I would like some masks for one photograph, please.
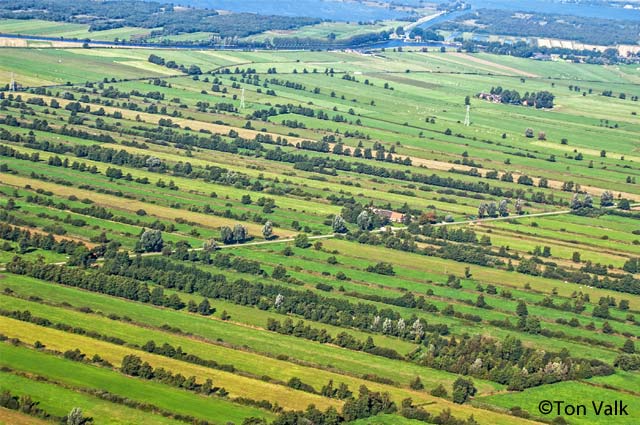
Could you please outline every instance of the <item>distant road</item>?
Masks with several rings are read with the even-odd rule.
[[[571,213],[571,210],[554,211],[513,216],[487,218],[452,222],[442,222],[431,225],[437,227],[472,224],[481,224],[479,223],[529,218],[542,217],[563,215]],[[228,249],[267,245],[291,242],[295,241],[295,237],[288,237],[290,238],[277,239],[240,244],[222,245],[218,246],[218,249]],[[336,233],[321,235],[313,235],[308,237],[309,240],[315,240],[330,239],[336,237]],[[145,256],[154,256],[161,255],[163,253],[155,252],[141,254],[133,253],[129,257],[134,258],[138,255]],[[408,229],[406,227],[388,227],[393,232]],[[372,233],[379,233],[387,231],[387,227],[383,227],[372,231]],[[202,251],[204,248],[193,248],[188,251]],[[66,262],[53,263],[56,265],[64,265]],[[632,204],[632,207],[640,206],[640,203]],[[0,272],[5,271],[5,267],[0,267]],[[616,207],[607,207],[611,209]],[[97,261],[103,261],[102,259]]]
[[[484,222],[504,220],[512,220],[520,218],[524,218],[548,216],[567,214],[571,212],[570,210],[557,211],[540,213],[518,216],[513,216],[490,218],[452,222],[444,222],[433,224],[434,227],[471,224],[476,224]],[[229,249],[276,244],[282,243],[293,242],[295,237],[277,239],[239,244],[219,245],[217,249]],[[308,237],[309,240],[318,240],[335,238],[337,234],[336,233],[321,235],[313,235]],[[397,231],[406,230],[408,227],[388,227],[392,231]],[[387,231],[386,227],[371,231],[374,233],[379,233]],[[143,256],[147,256],[162,255],[157,252],[140,254]],[[189,251],[202,251],[204,248],[194,248]],[[130,256],[134,257],[139,254],[133,254]]]
[[[447,13],[449,13],[445,11],[443,11],[430,15],[424,16],[416,21],[409,24],[404,27],[405,32],[409,32],[414,28],[434,19],[435,19]]]

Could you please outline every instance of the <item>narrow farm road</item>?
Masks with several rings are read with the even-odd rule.
[[[548,212],[530,214],[519,216],[510,216],[468,220],[453,222],[444,222],[433,224],[434,227],[461,225],[476,224],[487,222],[510,220],[525,218],[529,218],[553,216],[564,215],[572,212],[569,210],[561,210]],[[231,249],[275,244],[293,242],[296,238],[290,237],[288,238],[270,240],[241,244],[221,245],[217,249]],[[337,234],[334,233],[330,234],[309,236],[308,240],[317,240],[334,238]],[[140,254],[134,253],[129,256],[134,259],[138,254],[144,257],[162,255],[160,252],[152,252]],[[390,227],[389,229],[394,232],[408,229],[406,227]],[[372,231],[372,233],[379,233],[387,231],[386,227]],[[202,251],[203,247],[190,249],[189,251]],[[0,266],[0,273],[6,270],[5,266]],[[54,265],[63,265],[67,262],[59,262]],[[632,204],[633,207],[640,206],[640,204]],[[104,261],[99,259],[98,262]]]

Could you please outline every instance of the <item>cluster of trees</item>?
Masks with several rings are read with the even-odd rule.
[[[517,105],[521,105],[538,108],[546,108],[548,109],[553,108],[555,96],[551,93],[547,91],[533,92],[532,93],[526,92],[522,97],[518,91],[514,90],[503,89],[500,85],[497,87],[492,87],[490,91],[491,94],[499,96],[501,103]]]
[[[323,412],[313,406],[309,406],[306,411],[292,411],[282,412],[279,416],[273,423],[273,425],[289,425],[305,423],[312,423],[316,425],[336,425],[341,423],[354,421],[358,419],[362,419],[384,413],[395,413],[397,410],[397,406],[390,398],[388,393],[371,392],[366,386],[360,386],[358,398],[351,398],[346,401],[340,413],[333,407]]]
[[[157,65],[165,66],[170,69],[177,69],[186,74],[191,75],[201,75],[202,71],[199,66],[193,64],[187,67],[181,64],[177,64],[174,60],[165,61],[164,58],[154,54],[152,54],[148,57],[148,61]],[[103,92],[103,95],[107,94]],[[144,97],[149,97],[148,95]]]
[[[491,241],[486,235],[479,239],[474,231],[469,228],[440,226],[438,227],[428,224],[420,226],[413,223],[407,227],[407,231],[415,235],[419,234],[427,237],[462,243],[467,243],[478,244],[485,246],[491,245]]]
[[[337,345],[344,348],[357,351],[363,351],[371,354],[394,359],[402,359],[403,357],[396,350],[375,346],[372,338],[368,337],[366,341],[359,340],[346,332],[341,332],[333,337],[324,329],[318,329],[304,324],[304,321],[298,321],[295,325],[290,317],[281,322],[270,317],[267,322],[267,329],[271,331],[319,342]]]
[[[482,46],[486,52],[495,54],[512,56],[524,58],[536,57],[536,55],[559,55],[568,60],[579,63],[582,62],[601,65],[637,62],[638,58],[628,57],[620,57],[617,48],[610,48],[603,50],[574,49],[559,47],[541,47],[534,43],[528,43],[524,41],[518,41],[514,43],[509,43],[478,41],[466,41],[464,45],[474,51]]]
[[[360,231],[368,231],[388,224],[388,219],[380,215],[374,213],[368,208],[358,203],[354,199],[353,202],[349,201],[344,203],[340,216],[342,219],[339,223],[345,222],[355,224]]]
[[[493,217],[505,217],[509,216],[509,210],[508,206],[509,200],[503,198],[497,205],[494,201],[488,202],[483,202],[479,204],[478,211],[478,218]],[[522,214],[522,201],[518,199],[515,206],[518,214]]]
[[[435,31],[431,29],[426,29],[416,26],[411,31],[409,35],[413,40],[417,37],[421,37],[423,41],[443,41],[444,37]]]
[[[492,339],[481,336],[471,336],[460,340],[429,337],[425,344],[429,348],[419,361],[426,366],[461,374],[487,379],[507,385],[512,390],[520,390],[531,387],[565,380],[586,379],[593,376],[608,375],[614,373],[614,368],[599,360],[572,358],[564,348],[559,354],[533,348],[524,347],[519,339],[509,336],[497,344]]]
[[[391,276],[395,275],[395,272],[391,263],[385,262],[379,262],[374,265],[371,265],[366,268],[366,272],[370,272],[384,275]]]
[[[634,273],[632,274],[640,273],[640,258],[631,258],[625,262],[623,266],[623,270],[629,273]]]
[[[240,224],[236,224],[233,228],[226,226],[220,227],[220,235],[221,239],[224,244],[242,243],[250,239],[250,237],[247,229],[244,225]]]
[[[614,366],[618,367],[626,371],[635,371],[640,370],[640,354],[629,354],[625,353],[619,355],[614,362]]]
[[[593,208],[593,199],[588,193],[581,197],[577,192],[572,198],[570,205],[571,210],[577,211],[583,209],[589,209]]]

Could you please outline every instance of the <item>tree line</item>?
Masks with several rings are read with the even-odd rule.
[[[66,267],[26,261],[18,257],[6,266],[10,273],[24,274],[41,279],[78,287],[144,302],[153,302],[144,281],[150,281],[167,287],[189,292],[197,292],[211,299],[224,299],[242,305],[250,305],[284,314],[294,314],[309,320],[370,331],[377,328],[381,332],[406,337],[427,347],[433,346],[441,348],[430,353],[429,366],[454,372],[473,374],[490,379],[503,380],[504,371],[513,369],[514,364],[520,361],[521,357],[496,363],[487,358],[483,368],[472,369],[468,366],[475,361],[475,357],[464,363],[456,362],[466,352],[445,348],[451,345],[451,340],[424,331],[426,323],[421,319],[411,319],[406,321],[395,311],[388,309],[381,310],[371,304],[354,304],[349,301],[321,296],[310,291],[301,291],[239,279],[231,283],[222,275],[214,275],[192,266],[188,267],[160,257],[139,257],[132,259],[125,253],[119,253],[105,260],[105,265],[99,270],[70,269]],[[562,374],[554,369],[545,369],[549,363],[554,363],[557,356],[553,353],[546,353],[531,369],[532,377],[526,379],[522,385],[540,385],[544,379],[560,380],[575,379],[577,372],[596,375],[612,373],[612,369],[602,362],[572,358],[566,352],[562,357]],[[539,350],[525,351],[522,366],[529,357],[540,358]],[[507,374],[506,383],[523,377],[519,375]],[[484,341],[477,346],[485,346],[490,341]],[[161,298],[154,303],[167,302]],[[581,366],[573,370],[573,364]],[[471,352],[477,357],[481,353]],[[154,292],[163,288],[155,287]],[[178,297],[174,293],[170,298]],[[184,308],[184,304],[175,307]]]

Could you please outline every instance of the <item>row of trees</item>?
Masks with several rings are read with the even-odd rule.
[[[589,209],[594,208],[593,198],[588,193],[583,195],[582,198],[577,192],[573,197],[570,203],[571,210],[577,211],[583,209]],[[600,207],[611,207],[616,205],[612,191],[604,191],[601,196],[600,201]],[[624,210],[630,210],[631,205],[629,200],[623,198],[618,200],[617,205],[618,208]]]
[[[424,181],[425,183],[439,185],[450,186],[466,190],[478,191],[489,190],[488,185],[482,185],[483,187],[476,188],[469,185],[469,183],[462,183],[461,181],[459,186],[457,181],[453,181],[449,178],[448,180],[443,180],[435,176],[435,175],[428,179],[417,178],[414,174],[414,181]],[[396,176],[394,173],[394,177],[405,179],[408,177],[403,173],[401,173]],[[495,193],[499,195],[503,193],[500,188],[496,188]],[[356,170],[359,171],[367,172],[368,168],[362,168],[360,167]],[[273,143],[272,139],[267,140],[263,140],[261,137],[260,142],[269,142]],[[305,160],[306,156],[302,156],[301,160]],[[267,157],[269,157],[270,150],[267,154]],[[216,178],[217,181],[220,181],[220,178]],[[220,172],[216,174],[220,177]],[[285,158],[277,158],[281,160]],[[158,136],[155,133],[154,136]],[[490,191],[493,193],[495,191]],[[201,173],[196,174],[200,175]],[[236,137],[236,141],[238,140]]]
[[[19,396],[12,394],[9,390],[5,390],[0,393],[0,407],[11,410],[15,410],[27,415],[52,421],[56,421],[61,424],[66,425],[87,425],[93,423],[93,418],[84,416],[81,408],[75,407],[64,417],[58,417],[51,414],[39,407],[40,402],[34,401],[30,395],[24,394]]]
[[[370,234],[357,231],[348,234],[346,238],[362,243],[376,245],[384,245],[389,248],[431,256],[435,256],[471,264],[499,266],[506,266],[507,270],[575,283],[622,292],[634,294],[640,293],[639,280],[630,274],[624,275],[611,275],[601,276],[583,271],[566,268],[554,263],[544,263],[538,257],[521,261],[518,268],[504,262],[501,258],[513,258],[503,247],[497,252],[474,245],[439,243],[440,248],[435,250],[431,248],[420,249],[417,245],[414,237],[402,232]],[[407,229],[418,235],[426,226],[417,226],[412,224]],[[490,240],[481,240],[481,245],[490,245]],[[621,210],[606,210],[611,213]]]
[[[381,414],[397,413],[406,418],[432,424],[445,425],[479,425],[472,415],[465,420],[457,418],[451,414],[450,409],[445,409],[437,415],[429,413],[422,407],[414,405],[413,400],[409,398],[403,400],[399,409],[386,393],[373,392],[365,386],[361,386],[357,398],[351,398],[346,401],[340,413],[332,407],[323,412],[319,410],[314,406],[310,406],[304,411],[282,412],[272,424],[277,425],[290,425],[312,423],[316,425],[337,425],[371,417]],[[470,381],[459,380],[454,383],[454,392],[457,400],[467,399],[469,395],[475,394],[475,389]]]
[[[323,328],[314,328],[309,325],[305,325],[303,321],[298,321],[295,325],[290,317],[281,322],[270,317],[267,321],[267,329],[276,332],[287,335],[292,335],[298,337],[327,344],[333,344],[345,348],[357,351],[363,351],[368,353],[393,359],[402,359],[403,357],[396,351],[392,349],[381,347],[377,347],[374,343],[372,338],[368,337],[366,341],[359,340],[346,332],[341,332],[333,337]],[[421,322],[417,321],[416,332],[424,336]],[[393,326],[388,321],[387,329]]]
[[[34,233],[6,223],[0,223],[0,239],[17,242],[18,246],[18,253],[21,254],[27,253],[30,249],[41,249],[49,251],[53,251],[58,253],[72,255],[80,248],[84,247],[83,243],[65,239],[57,241],[51,233],[48,234]],[[5,220],[12,216],[1,210],[0,215],[0,219]],[[11,202],[7,204],[10,206]]]
[[[514,387],[539,385],[546,379],[558,380],[569,379],[584,375],[610,373],[604,364],[598,362],[575,359],[563,354],[563,364],[567,366],[567,373],[556,373],[545,369],[548,363],[555,361],[553,353],[542,354],[535,350],[523,350],[524,359],[540,358],[528,366],[530,376],[520,383],[516,380],[523,378],[520,374],[506,373],[515,365],[510,362],[495,362],[486,357],[487,353],[472,352],[472,354],[448,347],[450,342],[436,334],[417,332],[413,327],[401,326],[401,322],[415,324],[415,319],[402,319],[394,310],[378,310],[373,304],[356,304],[343,300],[321,296],[308,291],[303,292],[274,285],[254,284],[241,279],[231,283],[222,276],[216,276],[192,266],[187,267],[161,257],[142,257],[131,259],[125,254],[119,254],[113,258],[108,258],[100,270],[83,271],[67,269],[61,266],[30,263],[18,258],[8,264],[8,271],[46,279],[53,278],[61,283],[102,291],[108,290],[115,295],[125,296],[132,299],[138,299],[143,283],[124,276],[134,276],[138,279],[191,292],[197,291],[210,298],[220,298],[244,305],[253,305],[263,309],[272,309],[280,313],[298,315],[314,321],[321,321],[344,327],[352,327],[365,330],[379,329],[383,332],[387,322],[391,325],[391,334],[404,337],[437,348],[422,359],[431,367],[512,383]],[[472,369],[468,366],[481,356],[485,366]],[[468,347],[485,346],[494,342],[489,340],[472,343]],[[418,323],[424,331],[429,327],[421,319]],[[460,363],[459,359],[468,354],[468,362]],[[106,273],[119,274],[123,276],[107,276]],[[349,311],[348,315],[338,314],[342,311]],[[529,360],[522,360],[522,368]],[[460,342],[457,347],[466,346]]]
[[[497,205],[494,201],[488,202],[483,202],[479,204],[478,211],[478,218],[492,217],[505,217],[509,216],[509,206],[508,208],[509,200],[507,199],[502,199]],[[514,206],[517,215],[521,215],[524,213],[523,208],[523,202],[521,199],[517,199]]]

